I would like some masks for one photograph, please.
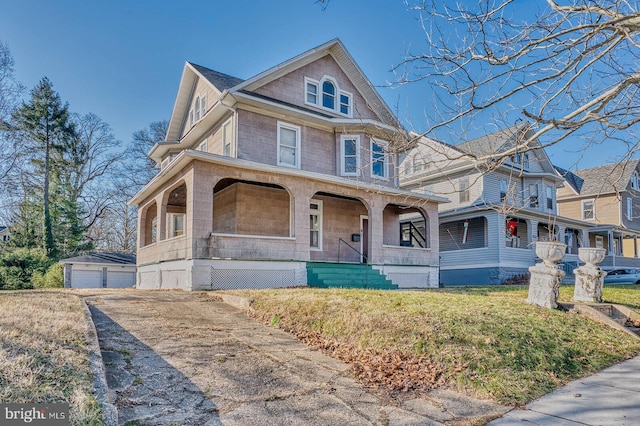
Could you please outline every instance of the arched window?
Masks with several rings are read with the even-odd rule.
[[[322,85],[322,97],[323,107],[331,109],[335,109],[335,91],[336,93],[335,87],[333,83],[329,81],[325,81]]]
[[[200,118],[201,111],[200,110],[200,97],[197,97],[195,101],[194,108],[194,121],[198,121]]]
[[[413,173],[415,173],[419,172],[422,168],[422,161],[421,157],[419,153],[417,153],[413,155],[412,160]]]

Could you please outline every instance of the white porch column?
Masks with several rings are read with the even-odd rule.
[[[608,245],[608,255],[615,255],[614,251],[612,250],[614,249],[613,232],[611,231],[607,231]]]

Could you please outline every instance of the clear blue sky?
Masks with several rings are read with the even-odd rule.
[[[170,117],[185,60],[242,78],[248,78],[268,68],[338,36],[375,86],[394,80],[390,67],[398,63],[407,49],[424,51],[425,39],[415,12],[409,11],[402,0],[332,0],[326,10],[312,0],[230,1],[179,1],[120,0],[100,1],[40,0],[0,0],[0,39],[7,43],[15,60],[15,77],[30,90],[42,77],[47,76],[63,99],[69,102],[71,110],[82,114],[92,112],[111,125],[117,138],[127,143],[134,131],[146,127],[150,122]],[[430,89],[425,85],[381,90],[382,96],[406,123],[408,118],[416,129],[421,130],[424,109],[429,107]],[[576,154],[563,151],[571,146],[567,143],[548,151],[555,163],[568,168],[575,164]],[[579,164],[581,168],[597,165],[613,159],[591,151]]]

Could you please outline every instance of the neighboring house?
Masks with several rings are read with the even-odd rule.
[[[569,244],[564,261],[577,266],[577,248],[586,243],[585,229],[590,226],[582,221],[558,217],[556,205],[556,191],[565,181],[557,173],[544,150],[536,140],[532,150],[511,155],[504,154],[518,145],[533,133],[529,125],[518,125],[495,133],[454,146],[423,138],[419,139],[416,146],[404,157],[401,167],[401,187],[411,191],[451,198],[451,203],[440,205],[439,221],[440,261],[440,284],[445,285],[480,284],[500,284],[512,277],[526,273],[536,260],[533,242],[540,240],[559,240]],[[494,161],[491,156],[504,157],[504,161]],[[421,226],[414,218],[414,226]]]
[[[10,240],[10,236],[8,227],[2,226],[0,226],[0,245],[5,243],[9,241]]]
[[[557,194],[559,213],[564,216],[582,220],[591,224],[589,246],[606,248],[608,256],[602,264],[606,266],[640,266],[640,261],[631,258],[638,258],[638,236],[640,236],[640,196],[639,159],[606,165],[570,172],[559,168],[560,173],[564,175],[568,184],[559,189]]]
[[[162,169],[129,203],[138,207],[138,288],[160,288],[205,289],[310,285],[348,285],[357,279],[348,273],[350,267],[367,280],[363,285],[386,287],[436,287],[438,283],[437,203],[446,199],[398,190],[397,153],[407,142],[408,135],[340,41],[336,39],[317,47],[246,80],[239,79],[189,62],[185,65],[165,141],[157,143],[149,154]],[[423,247],[401,246],[400,221],[408,213],[416,213],[428,224]],[[322,266],[330,268],[334,281],[321,271]],[[359,262],[368,266],[355,268]]]
[[[83,255],[65,259],[59,261],[64,267],[64,284],[65,288],[129,288],[134,287],[136,280],[136,256],[133,254],[111,253],[97,253],[93,254]]]

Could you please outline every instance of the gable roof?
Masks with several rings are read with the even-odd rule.
[[[255,97],[255,90],[264,85],[280,77],[319,59],[327,55],[331,55],[366,101],[368,105],[382,123],[390,125],[400,129],[404,129],[395,115],[338,38],[329,41],[266,70],[246,80],[213,70],[190,62],[186,62],[180,82],[165,141],[178,141],[182,130],[182,126],[186,118],[194,88],[198,78],[202,78],[220,93],[220,97],[213,102],[209,103],[209,109],[213,108],[214,103],[221,101],[227,92],[231,94],[250,94]]]
[[[580,190],[578,191],[580,195],[597,195],[625,191],[631,179],[632,174],[637,168],[640,160],[631,160],[622,162],[604,165],[580,170],[573,172],[577,177],[583,180]]]
[[[114,253],[93,253],[60,260],[59,263],[64,264],[85,263],[115,265],[136,265],[136,254]]]
[[[576,194],[580,193],[584,184],[584,179],[583,179],[570,171],[554,165],[555,169],[557,170],[558,174],[564,178],[566,183],[571,187]]]
[[[531,129],[529,124],[518,124],[507,128],[499,130],[495,132],[455,145],[456,148],[467,154],[478,157],[494,155],[502,153],[514,147],[518,135]]]
[[[243,82],[244,80],[239,78],[210,69],[206,67],[189,62],[186,62],[189,64],[196,70],[208,81],[221,92],[237,85]]]

